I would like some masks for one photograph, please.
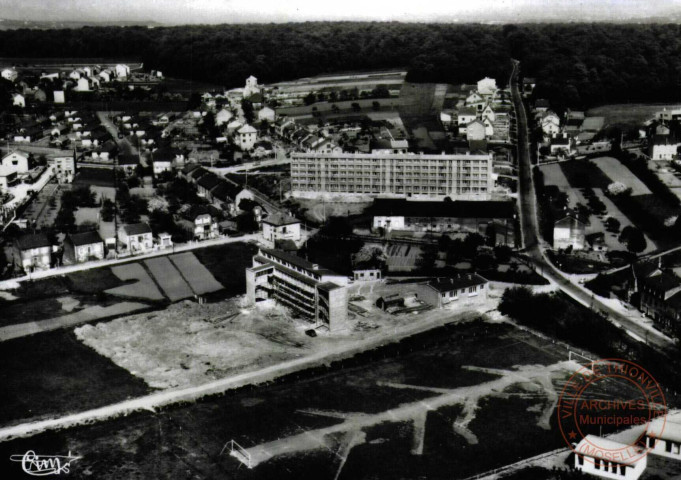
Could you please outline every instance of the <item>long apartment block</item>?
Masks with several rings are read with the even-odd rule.
[[[493,154],[449,154],[435,155],[400,153],[373,153],[369,154],[347,153],[293,153],[291,164],[292,196],[306,198],[341,196],[391,196],[409,198],[443,199],[447,196],[453,200],[490,200],[494,183],[492,174]]]
[[[323,268],[298,256],[279,250],[261,248],[253,258],[253,267],[246,269],[247,299],[250,304],[266,299],[273,299],[296,312],[300,316],[315,322],[316,326],[326,326],[332,331],[344,330],[348,328],[348,316],[347,311],[348,297],[346,288],[349,278]]]

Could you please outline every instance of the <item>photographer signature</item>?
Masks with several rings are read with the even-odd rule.
[[[34,451],[30,450],[22,455],[11,455],[10,460],[16,462],[21,462],[23,471],[28,474],[34,476],[58,475],[62,473],[67,474],[70,472],[70,467],[71,463],[82,458],[78,456],[72,456],[70,450],[67,456],[55,455],[37,455]]]

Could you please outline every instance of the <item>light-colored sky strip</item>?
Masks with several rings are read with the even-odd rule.
[[[170,24],[207,23],[277,22],[321,20],[432,21],[516,21],[546,19],[565,21],[601,21],[659,16],[665,17],[681,13],[681,0],[431,0],[424,2],[409,0],[259,0],[255,1],[237,0],[0,0],[0,18],[27,20],[124,21],[153,21]]]

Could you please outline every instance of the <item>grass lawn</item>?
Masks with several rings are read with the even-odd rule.
[[[258,248],[252,244],[244,243],[232,243],[228,244],[194,250],[193,253],[202,264],[210,271],[217,281],[222,284],[229,295],[235,295],[245,293],[245,268],[252,266],[252,256],[257,252]]]
[[[616,123],[635,125],[640,125],[647,120],[651,119],[657,111],[661,111],[664,107],[668,110],[679,108],[679,105],[659,104],[611,104],[589,109],[586,113],[587,116],[605,116],[605,125]]]
[[[126,282],[121,280],[112,272],[110,267],[104,267],[93,269],[85,270],[69,274],[66,277],[67,284],[70,290],[82,293],[97,293],[108,289],[117,287]]]
[[[588,188],[586,187],[606,189],[612,181],[602,170],[592,163],[584,161],[572,160],[574,161],[562,162],[559,164],[562,171],[569,182],[572,188]]]
[[[151,392],[145,383],[78,341],[71,331],[55,331],[3,342],[0,351],[0,363],[3,367],[0,372],[0,383],[3,387],[0,391],[0,422],[4,425],[23,419],[44,415],[79,411],[120,401],[132,396],[138,396]]]

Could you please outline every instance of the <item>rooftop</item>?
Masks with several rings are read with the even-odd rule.
[[[470,274],[460,274],[454,277],[438,278],[428,282],[428,286],[440,292],[445,292],[479,285],[483,285],[487,283],[487,280],[478,274],[472,273]]]
[[[461,218],[514,218],[514,202],[504,201],[409,201],[405,199],[380,199],[375,199],[371,208],[374,216],[434,217]]]
[[[88,232],[69,234],[69,239],[70,237],[72,243],[76,246],[88,245],[98,243],[103,243],[102,239],[98,232],[94,231],[90,231]]]
[[[27,250],[37,248],[47,247],[51,247],[51,243],[47,237],[44,233],[39,233],[37,234],[29,234],[19,237],[16,241],[17,246],[22,250]]]
[[[276,226],[281,226],[300,223],[300,220],[292,216],[279,213],[273,213],[261,221],[265,223]]]
[[[143,234],[152,233],[152,231],[149,225],[145,223],[138,223],[134,224],[124,225],[123,228],[124,232],[129,236],[134,235],[139,235]]]
[[[638,449],[634,446],[621,443],[605,438],[592,435],[587,435],[579,442],[574,451],[593,457],[599,454],[602,458],[604,451],[627,451],[630,449]],[[640,457],[627,460],[627,464],[633,465],[637,463],[641,460],[642,456]]]

